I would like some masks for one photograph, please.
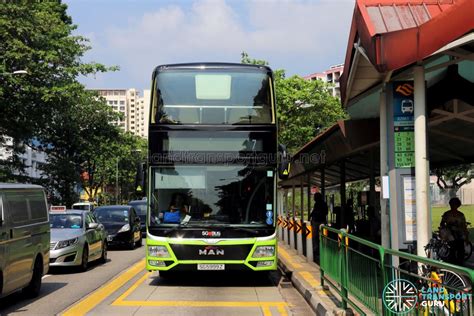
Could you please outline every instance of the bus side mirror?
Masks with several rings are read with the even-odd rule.
[[[279,157],[278,174],[280,179],[282,180],[286,180],[289,176],[290,170],[290,160],[287,153],[286,148],[286,146],[285,146],[281,144],[278,145]]]

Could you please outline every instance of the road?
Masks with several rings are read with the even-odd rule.
[[[77,301],[98,288],[124,270],[139,260],[144,257],[145,246],[131,250],[110,249],[108,253],[108,262],[104,265],[97,263],[91,263],[91,267],[85,273],[80,273],[73,269],[58,269],[50,270],[48,275],[44,276],[40,297],[30,300],[24,299],[21,293],[13,294],[0,300],[0,315],[56,315]]]
[[[86,272],[82,273],[68,269],[53,269],[43,280],[42,295],[34,300],[25,300],[19,292],[0,300],[0,315],[54,315],[58,314],[71,315],[178,315],[297,315],[305,316],[314,314],[305,301],[291,285],[286,282],[285,286],[281,286],[281,276],[278,271],[267,274],[243,273],[196,273],[176,275],[169,278],[162,278],[156,273],[150,273],[144,270],[144,247],[133,250],[109,250],[109,261],[105,265],[95,264]]]

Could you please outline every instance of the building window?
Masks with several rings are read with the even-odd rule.
[[[120,109],[120,111],[125,111],[125,107],[123,106],[121,106]]]
[[[121,100],[120,103],[120,105],[124,105],[125,103],[125,101]]]

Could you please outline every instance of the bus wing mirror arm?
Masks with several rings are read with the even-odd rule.
[[[287,179],[289,177],[290,169],[290,159],[286,149],[286,146],[282,144],[278,144],[279,159],[278,171],[279,177],[282,181],[283,180]]]

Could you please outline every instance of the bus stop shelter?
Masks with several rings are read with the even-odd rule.
[[[430,168],[474,162],[474,17],[474,2],[470,0],[433,1],[381,0],[357,0],[354,12],[345,60],[345,70],[341,80],[342,104],[350,116],[350,120],[335,124],[303,147],[296,154],[289,179],[281,183],[282,187],[307,187],[307,206],[310,210],[310,187],[315,184],[323,189],[330,185],[340,185],[341,203],[345,203],[345,182],[370,178],[370,192],[375,192],[375,177],[381,176],[382,190],[380,201],[382,246],[394,249],[403,249],[408,242],[417,241],[417,254],[425,256],[423,246],[427,244],[431,236],[430,188],[429,184]],[[319,158],[311,160],[311,154],[317,154]],[[376,194],[370,194],[373,203]]]

